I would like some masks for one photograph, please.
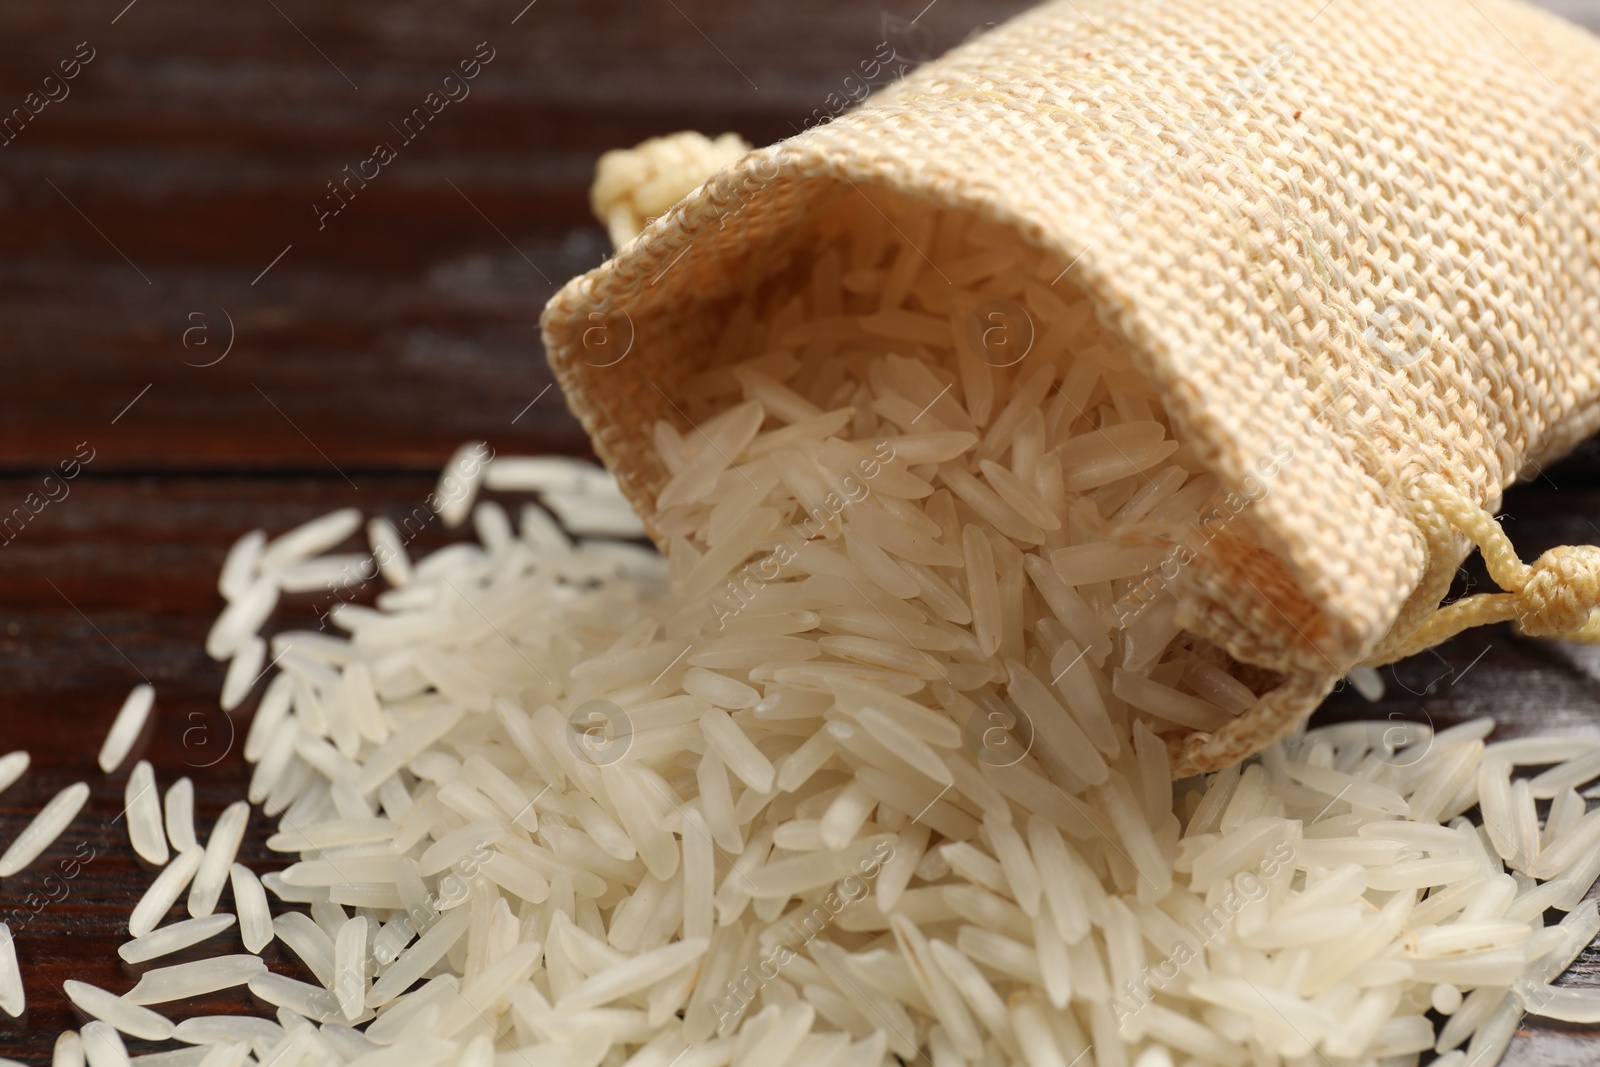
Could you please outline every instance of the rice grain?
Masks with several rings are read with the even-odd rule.
[[[153,704],[155,694],[153,688],[146,683],[134,687],[125,700],[104,740],[97,759],[100,768],[107,774],[114,772],[125,759],[143,729]]]
[[[15,1018],[21,1016],[27,1006],[21,972],[18,963],[13,935],[8,924],[0,921],[0,1009]]]
[[[242,840],[249,815],[249,804],[244,801],[237,801],[226,808],[215,824],[195,873],[188,900],[188,909],[191,916],[199,917],[211,914],[215,908]]]
[[[191,881],[199,867],[204,852],[197,847],[178,854],[161,872],[146,891],[130,915],[128,927],[131,936],[138,938],[152,932]]]
[[[84,783],[77,783],[64,789],[47,803],[0,857],[0,877],[9,877],[24,869],[56,840],[77,815],[88,799],[89,787]]]
[[[115,1029],[103,1021],[95,1020],[84,1025],[80,1031],[83,1048],[89,1067],[130,1067],[130,1059],[125,1046]]]
[[[219,914],[201,918],[183,920],[123,943],[118,949],[118,954],[126,963],[137,964],[184,949],[216,935],[234,925],[234,915]]]
[[[353,1021],[361,1015],[368,987],[367,976],[368,961],[368,919],[360,915],[350,918],[339,931],[334,945],[334,988],[345,1019]]]
[[[20,779],[30,766],[30,758],[28,752],[19,750],[0,757],[0,793]]]
[[[258,975],[266,973],[266,965],[258,956],[247,954],[235,954],[157,968],[145,972],[124,998],[134,1004],[164,1003],[197,997],[210,992],[245,984]]]
[[[169,856],[162,816],[160,798],[152,767],[148,761],[140,760],[131,773],[125,787],[125,814],[131,844],[137,854],[148,862],[157,865],[165,864]]]
[[[153,1041],[165,1040],[173,1035],[174,1025],[171,1021],[151,1010],[92,985],[68,979],[63,986],[66,995],[76,1006],[94,1018],[99,1019],[130,1036]]]

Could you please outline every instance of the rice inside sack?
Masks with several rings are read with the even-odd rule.
[[[974,736],[1045,762],[1078,786],[1101,780],[1093,752],[1073,750],[1054,722],[1036,723],[1032,715],[1069,707],[1082,722],[1139,720],[1175,748],[1190,731],[1215,732],[1279,681],[1271,672],[1241,666],[1204,638],[1184,630],[1174,583],[1218,541],[1253,548],[1244,499],[1225,492],[1178,441],[1153,393],[1078,288],[1050,284],[1061,272],[1052,257],[1020,244],[1007,230],[960,212],[842,197],[813,230],[809,271],[776,276],[731,312],[711,370],[680,385],[683,429],[658,421],[653,438],[670,475],[656,499],[655,525],[677,577],[674,634],[732,643],[745,634],[805,636],[816,642],[803,655],[846,661],[848,669],[784,663],[750,682],[803,677],[821,691],[840,670],[968,719]],[[1019,703],[1009,684],[1013,664],[1039,680]],[[1028,736],[1022,743],[996,727],[995,715]],[[1116,746],[1102,733],[1095,747],[1110,758]]]
[[[745,634],[825,637],[802,654],[846,661],[849,668],[783,662],[745,682],[801,684],[822,692],[845,675],[932,703],[966,722],[975,739],[1045,764],[1071,787],[1100,781],[1094,746],[1081,746],[1069,771],[1070,735],[1032,717],[1070,707],[1079,719],[1141,720],[1166,747],[1179,774],[1208,767],[1239,741],[1196,755],[1192,743],[1232,732],[1256,747],[1292,728],[1298,716],[1272,714],[1275,705],[1308,706],[1332,684],[1230,626],[1239,603],[1315,630],[1315,611],[1251,528],[1250,511],[1294,450],[1287,444],[1258,458],[1244,492],[1229,491],[1179,439],[1152,386],[1055,256],[1019,240],[1014,230],[963,210],[938,211],[913,198],[841,190],[822,198],[720,316],[722,332],[705,340],[705,370],[658,391],[672,411],[649,431],[662,479],[645,520],[673,566],[675,607],[668,632],[682,638],[734,642]],[[1013,664],[1045,684],[1043,700],[1025,681],[1020,705],[1009,684]],[[593,314],[605,361],[618,325]],[[1247,711],[1264,722],[1229,730]],[[908,626],[937,631],[913,642]],[[1102,733],[1100,755],[1116,754]]]

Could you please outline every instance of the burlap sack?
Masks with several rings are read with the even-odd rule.
[[[1067,0],[1038,7],[925,67],[835,121],[750,155],[718,174],[604,265],[564,287],[542,317],[548,356],[571,404],[646,522],[664,473],[648,438],[656,418],[674,419],[677,384],[705,367],[727,300],[804,250],[787,241],[809,209],[840,189],[896,192],[982,213],[1054,253],[1132,348],[1179,432],[1228,487],[1266,486],[1247,513],[1259,546],[1222,536],[1181,573],[1181,620],[1244,662],[1278,673],[1277,688],[1217,735],[1191,735],[1175,747],[1180,773],[1236,761],[1293,727],[1354,664],[1384,662],[1476,622],[1519,616],[1529,632],[1567,632],[1586,624],[1600,571],[1594,553],[1579,549],[1521,565],[1487,514],[1520,471],[1564,452],[1593,431],[1600,416],[1600,192],[1589,165],[1600,136],[1600,47],[1582,30],[1510,0]],[[1436,610],[1472,538],[1482,544],[1506,593]]]

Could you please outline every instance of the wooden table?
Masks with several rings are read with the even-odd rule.
[[[147,678],[158,690],[156,716],[135,751],[155,764],[163,787],[183,773],[194,779],[203,831],[247,780],[239,745],[245,712],[231,719],[216,706],[223,669],[203,656],[203,637],[220,605],[214,580],[227,545],[251,526],[277,531],[340,505],[398,517],[419,505],[451,448],[472,437],[511,453],[588,453],[541,358],[535,319],[553,287],[606,255],[605,237],[588,216],[585,187],[600,151],[678,129],[733,130],[760,144],[788,135],[886,38],[912,60],[933,55],[1027,4],[1000,0],[884,0],[885,8],[839,0],[707,0],[469,0],[465,3],[250,0],[220,6],[185,0],[109,1],[0,7],[0,115],[22,103],[62,61],[80,57],[78,74],[0,150],[0,519],[48,494],[60,497],[0,535],[0,751],[28,748],[35,769],[0,797],[0,841],[8,841],[58,788],[86,779],[94,796],[66,836],[28,871],[0,883],[0,914],[17,932],[31,1007],[21,1020],[0,1019],[0,1054],[44,1063],[57,1031],[82,1022],[58,988],[70,976],[125,990],[134,976],[115,956],[129,910],[153,874],[128,848],[120,814],[127,768],[109,779],[94,767],[94,752],[128,688]],[[1393,671],[1388,698],[1374,708],[1341,693],[1325,712],[1448,721],[1493,712],[1516,730],[1561,726],[1599,734],[1600,652],[1519,640],[1500,630],[1477,633]],[[1592,448],[1509,498],[1510,533],[1525,552],[1600,536],[1600,458]],[[488,55],[467,97],[450,104],[334,216],[329,189],[458,65]],[[1511,1063],[1572,1063],[1593,1058],[1585,1030],[1537,1024],[1514,1047]],[[65,490],[44,477],[65,461],[93,454]],[[94,855],[69,882],[44,881],[63,857]],[[255,818],[243,851],[264,862],[267,820]],[[302,625],[314,597],[290,598],[279,625]],[[248,995],[206,997],[208,1010],[245,1011]],[[1567,4],[1600,23],[1600,2]],[[295,966],[274,946],[268,962],[291,973]]]

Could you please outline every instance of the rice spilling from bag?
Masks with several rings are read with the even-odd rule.
[[[247,811],[232,807],[200,846],[183,791],[166,810],[173,855],[130,923],[130,955],[154,964],[124,1008],[89,986],[83,1044],[116,1056],[118,1025],[145,1037],[172,1017],[176,1038],[270,1062],[676,1065],[1085,1064],[1413,1064],[1431,1048],[1448,1064],[1495,1062],[1525,1011],[1600,1020],[1600,993],[1550,985],[1600,930],[1588,889],[1600,872],[1600,823],[1576,790],[1600,772],[1593,744],[1488,743],[1488,719],[1436,733],[1414,724],[1350,723],[1301,732],[1238,768],[1173,783],[1166,739],[1226,722],[1255,700],[1249,674],[1179,626],[1163,569],[1221,492],[1179,441],[1120,345],[1051,261],[989,222],[856,199],[818,221],[806,260],[732,310],[708,373],[676,388],[685,421],[655,428],[669,480],[657,501],[667,558],[618,540],[571,541],[539,506],[524,505],[519,523],[477,491],[534,491],[573,528],[627,537],[614,484],[584,464],[497,458],[472,445],[453,456],[434,505],[479,534],[414,561],[390,521],[369,522],[372,575],[393,584],[369,607],[343,602],[329,616],[336,629],[278,632],[244,751],[255,766],[249,796],[279,828],[267,844],[298,862],[258,881],[234,862]],[[212,654],[261,662],[257,633],[274,604],[361,520],[343,511],[274,540],[250,534],[230,556]],[[231,923],[210,922],[230,875],[240,931],[254,949],[276,936],[305,967],[299,979],[266,973],[233,951]],[[245,983],[278,1021],[182,1019],[185,995]],[[159,956],[202,937],[219,945],[214,961],[167,966]],[[168,937],[156,930],[189,887],[189,914]]]

